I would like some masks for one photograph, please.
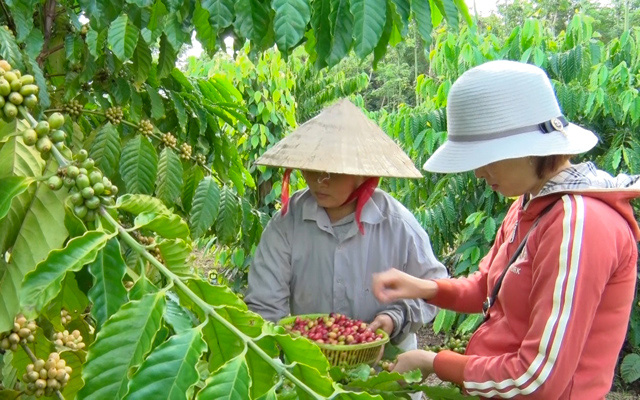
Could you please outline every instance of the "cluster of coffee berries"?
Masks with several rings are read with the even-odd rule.
[[[64,123],[64,116],[59,113],[52,113],[46,121],[39,121],[35,127],[26,129],[22,133],[23,142],[29,146],[35,145],[43,158],[47,158],[54,144],[61,152],[66,149],[65,139],[67,134],[61,128]],[[50,186],[60,188],[62,183],[53,176],[50,182]]]
[[[139,122],[137,130],[143,135],[146,136],[152,135],[154,130],[154,127],[150,120],[144,119]]]
[[[19,343],[29,343],[34,341],[34,337],[37,326],[35,321],[28,321],[23,314],[19,314],[15,317],[12,330],[10,332],[0,333],[0,347],[4,350],[16,351]]]
[[[67,329],[61,332],[54,333],[52,340],[56,346],[64,346],[72,350],[80,350],[84,348],[85,344],[81,335],[80,331],[76,330],[70,333]]]
[[[332,313],[327,316],[311,319],[307,318],[297,317],[292,325],[285,325],[285,329],[302,335],[320,344],[332,344],[345,345],[365,343],[383,339],[383,335],[375,332],[368,328],[367,324],[360,320],[354,320],[347,317],[346,315],[337,313]]]
[[[205,156],[202,154],[197,154],[195,157],[197,163],[201,165],[205,165],[206,163],[206,156]]]
[[[175,147],[177,143],[177,139],[169,132],[162,135],[162,141],[165,146],[170,147]]]
[[[164,262],[159,247],[154,244],[156,244],[154,236],[146,236],[142,235],[139,231],[133,231],[130,235],[140,243],[146,246],[150,247],[149,251],[155,258],[161,262]]]
[[[0,115],[7,120],[13,120],[18,114],[18,106],[23,105],[30,109],[34,108],[38,103],[37,95],[39,90],[38,86],[34,84],[35,80],[33,76],[28,74],[22,75],[18,69],[14,70],[7,60],[0,60]]]
[[[56,391],[61,391],[69,381],[72,371],[71,367],[67,366],[65,360],[60,358],[59,354],[54,352],[50,354],[46,362],[40,358],[32,364],[27,365],[26,371],[22,377],[24,383],[26,383],[26,388],[25,392],[30,395],[35,395],[35,397],[50,396]]]
[[[116,125],[121,123],[124,115],[121,107],[110,107],[105,111],[105,115],[106,117],[112,124]]]
[[[63,111],[67,113],[72,116],[76,116],[76,117],[81,115],[84,107],[79,101],[75,100],[71,100],[70,102],[63,105],[62,107]]]
[[[155,243],[155,238],[152,236],[146,236],[142,235],[139,231],[136,230],[131,232],[131,236],[133,237],[140,243],[147,246],[156,244]]]
[[[75,215],[79,218],[88,222],[95,221],[97,210],[101,205],[111,206],[115,204],[114,197],[117,193],[118,189],[107,177],[103,176],[102,172],[96,167],[93,159],[89,158],[86,150],[82,149],[74,157],[74,161],[68,166],[59,168],[58,173],[56,177],[62,180],[62,184],[70,190],[70,202],[74,206],[73,210]],[[51,185],[52,176],[49,182],[51,188],[55,190],[60,186],[56,180],[57,185]]]
[[[185,143],[182,143],[180,147],[180,157],[186,160],[190,159],[192,152],[192,148],[189,144]]]
[[[67,136],[65,131],[60,129],[64,123],[64,116],[59,113],[54,113],[45,121],[39,121],[36,126],[25,130],[22,133],[23,142],[29,146],[34,145],[44,159],[48,158],[54,144],[57,149],[65,154],[69,151],[65,142]],[[57,190],[62,186],[62,180],[55,176],[50,178],[48,183],[51,188]]]
[[[470,338],[473,333],[467,333],[457,336],[452,336],[447,339],[443,345],[428,346],[427,349],[434,352],[438,352],[442,350],[448,350],[456,352],[460,354],[464,354]]]
[[[60,312],[61,320],[62,325],[66,325],[65,326],[72,320],[72,317],[67,310],[63,308]]]

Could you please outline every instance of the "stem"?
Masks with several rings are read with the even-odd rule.
[[[208,315],[223,325],[239,337],[259,356],[264,360],[279,374],[285,376],[315,399],[322,400],[323,398],[296,377],[278,360],[274,360],[267,354],[248,336],[239,330],[232,324],[217,313],[214,308],[199,297],[176,275],[154,257],[125,230],[105,209],[101,207],[100,213],[106,221],[110,223],[118,230],[121,237],[126,244],[133,250],[140,254],[163,274],[167,278],[180,289],[199,307]]]
[[[21,346],[25,352],[29,357],[34,365],[37,361],[37,359],[31,350],[25,343],[21,342]],[[63,400],[65,400],[62,394],[59,390],[55,390],[54,392],[58,398],[58,399]]]
[[[0,4],[10,29],[11,29],[14,33],[16,29],[15,24],[13,19],[9,13],[6,7],[5,2],[0,0]]]

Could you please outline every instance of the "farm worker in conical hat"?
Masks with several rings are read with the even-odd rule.
[[[350,101],[342,99],[302,125],[267,151],[257,160],[257,164],[285,168],[281,210],[274,215],[264,231],[249,270],[248,289],[245,300],[250,309],[260,314],[267,320],[276,321],[289,315],[335,312],[371,323],[373,329],[383,328],[395,343],[406,349],[416,348],[416,331],[435,316],[437,309],[421,300],[402,300],[389,304],[383,304],[376,300],[371,290],[371,278],[374,273],[396,268],[418,278],[445,278],[448,272],[433,254],[428,235],[409,211],[390,195],[376,187],[380,177],[399,177],[420,178],[421,174],[398,145]],[[288,176],[292,169],[299,169],[309,186],[288,198]]]
[[[532,65],[510,61],[492,61],[468,70],[452,86],[448,95],[447,116],[448,140],[429,158],[424,167],[428,171],[450,173],[472,170],[494,190],[508,197],[517,196],[498,231],[494,244],[473,275],[456,279],[422,280],[396,270],[383,272],[374,278],[374,293],[383,302],[407,298],[420,298],[441,307],[464,313],[484,313],[485,319],[470,339],[464,355],[445,350],[437,353],[418,350],[402,353],[394,367],[399,372],[420,368],[425,376],[433,372],[441,379],[459,384],[467,394],[489,398],[574,399],[604,400],[611,387],[618,355],[625,339],[635,288],[637,272],[637,244],[640,232],[629,200],[640,196],[640,176],[619,175],[615,178],[590,163],[571,164],[571,156],[589,151],[597,144],[597,138],[592,132],[569,122],[562,114],[550,80],[542,69]]]

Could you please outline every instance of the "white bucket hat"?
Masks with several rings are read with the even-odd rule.
[[[397,144],[356,106],[347,99],[342,99],[333,105],[323,110],[320,114],[303,124],[264,153],[255,163],[261,165],[361,176],[421,178],[421,174],[410,159]]]
[[[549,78],[543,70],[533,65],[505,60],[489,62],[466,71],[452,86],[448,95],[447,114],[448,134],[446,142],[436,150],[423,166],[426,171],[448,173],[469,171],[497,161],[530,156],[544,156],[558,154],[572,155],[586,152],[595,146],[598,140],[592,132],[570,123],[563,117]]]

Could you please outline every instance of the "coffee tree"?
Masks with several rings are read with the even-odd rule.
[[[426,38],[443,19],[457,29],[458,9],[452,0],[412,3],[405,1],[187,1],[80,1],[33,0],[4,2],[0,33],[2,120],[0,124],[0,340],[2,347],[1,398],[134,399],[274,398],[283,394],[303,398],[384,398],[422,389],[433,398],[459,398],[457,389],[419,386],[419,374],[361,374],[348,379],[331,369],[319,349],[304,338],[294,338],[254,313],[226,286],[212,284],[193,269],[189,259],[194,240],[205,236],[224,246],[252,246],[258,239],[264,218],[247,196],[257,185],[234,139],[251,129],[255,121],[243,93],[222,74],[190,78],[174,67],[180,48],[194,33],[208,53],[216,53],[223,39],[231,35],[240,46],[247,38],[254,53],[276,45],[285,57],[302,43],[316,66],[334,65],[352,48],[361,58],[371,53],[381,58],[389,44],[402,39],[410,17],[417,22]],[[403,387],[396,382],[402,378],[410,384]]]

